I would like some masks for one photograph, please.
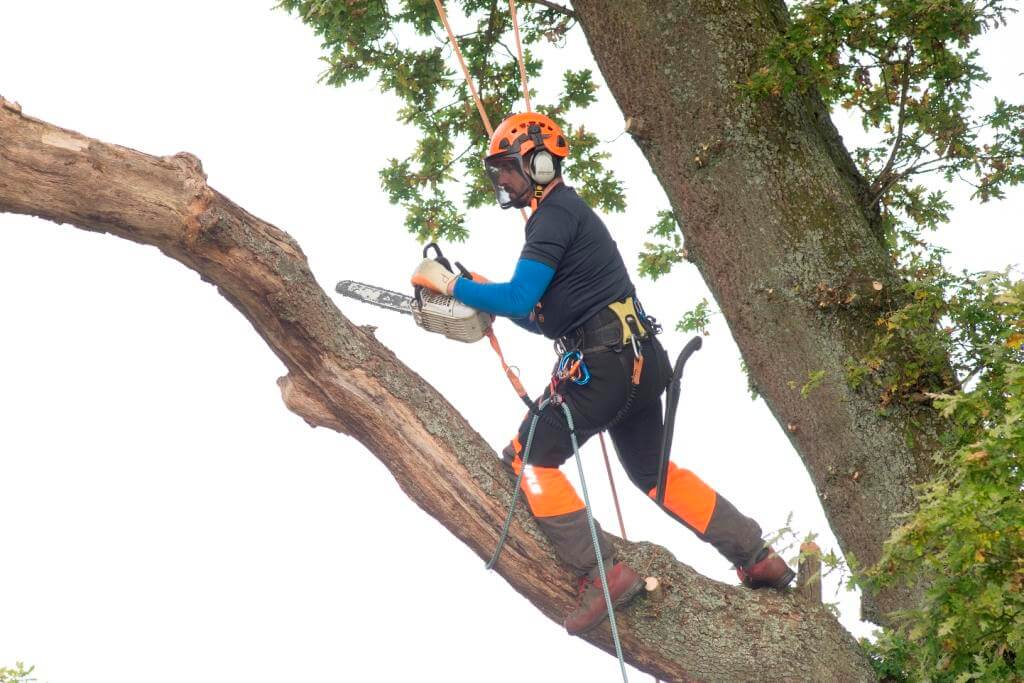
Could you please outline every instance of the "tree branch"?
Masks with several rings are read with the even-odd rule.
[[[905,123],[905,111],[910,82],[910,73],[909,66],[912,48],[908,44],[902,64],[902,83],[897,120],[898,128],[891,152],[885,166],[872,184],[872,199],[869,205],[869,209],[875,207],[883,194],[891,186],[895,179],[889,177],[902,143]]]
[[[531,4],[540,5],[563,15],[576,19],[577,17],[576,13],[571,9],[559,4],[545,0],[520,0],[521,3],[526,4]]]
[[[28,214],[153,246],[201,274],[244,315],[289,371],[279,382],[286,405],[313,426],[324,426],[354,437],[384,463],[408,497],[444,525],[483,560],[492,552],[514,486],[491,448],[438,393],[371,336],[345,318],[314,279],[301,248],[286,233],[246,212],[208,185],[199,160],[187,153],[160,158],[106,143],[22,115],[18,107],[0,98],[0,211]],[[620,555],[643,572],[660,577],[664,596],[659,602],[639,600],[621,612],[619,630],[627,661],[663,680],[751,680],[763,677],[768,661],[773,679],[873,681],[868,663],[853,639],[824,608],[799,604],[789,596],[729,586],[704,578],[659,547],[646,543],[618,543]],[[558,621],[574,602],[571,571],[561,565],[527,513],[520,509],[497,571],[547,617]],[[612,646],[607,623],[585,639],[609,653]]]

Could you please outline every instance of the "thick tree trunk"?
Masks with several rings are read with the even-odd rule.
[[[865,187],[818,97],[793,95],[765,100],[745,95],[740,87],[758,66],[763,49],[787,21],[782,1],[729,2],[724,0],[620,1],[576,0],[573,4],[600,69],[624,114],[631,119],[630,130],[670,199],[685,236],[687,249],[712,291],[741,350],[751,378],[807,466],[832,527],[846,553],[853,553],[862,565],[874,563],[900,514],[914,507],[913,486],[929,477],[938,416],[929,408],[893,408],[883,417],[878,394],[848,386],[844,363],[865,354],[897,279],[874,218],[863,208]],[[915,592],[902,590],[864,597],[865,616],[878,621],[891,610],[915,603]],[[824,370],[824,381],[805,398],[800,394],[810,375]],[[786,491],[767,491],[766,495],[787,495]]]
[[[20,108],[0,98],[0,211],[30,214],[151,245],[191,268],[212,284],[246,317],[290,371],[279,381],[286,405],[310,423],[353,435],[387,466],[407,495],[483,558],[493,550],[513,485],[492,450],[444,399],[372,337],[346,320],[316,283],[301,250],[287,234],[249,214],[209,187],[198,160],[186,153],[160,158],[104,143],[21,115]],[[663,548],[644,543],[621,543],[621,554],[642,571],[662,578],[662,598],[657,601],[638,600],[621,614],[619,628],[628,661],[666,681],[761,679],[767,667],[777,680],[871,680],[870,668],[855,642],[826,610],[772,592],[753,592],[708,580],[673,559]],[[521,510],[497,571],[548,617],[558,620],[573,602],[571,573],[560,564],[526,512]],[[607,625],[587,637],[596,646],[612,652]]]

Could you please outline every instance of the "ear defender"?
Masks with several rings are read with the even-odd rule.
[[[542,149],[533,154],[530,161],[530,174],[533,180],[540,185],[545,185],[552,181],[556,175],[555,163],[552,154],[546,150]]]

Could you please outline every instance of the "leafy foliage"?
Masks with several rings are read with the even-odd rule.
[[[281,0],[279,7],[298,16],[322,38],[327,69],[322,79],[337,87],[374,76],[383,91],[396,95],[403,102],[398,121],[419,129],[419,141],[405,159],[392,159],[380,173],[381,183],[391,202],[406,208],[405,227],[421,241],[464,240],[468,234],[463,212],[493,202],[493,192],[480,164],[489,139],[461,71],[453,68],[456,62],[434,4],[428,0]],[[469,22],[473,29],[456,37],[492,126],[524,105],[508,6],[495,0],[463,0],[447,3],[451,22],[456,26]],[[571,153],[563,171],[588,203],[606,211],[622,211],[626,207],[622,184],[606,166],[607,153],[599,151],[599,138],[578,120],[579,113],[595,101],[596,87],[590,69],[563,69],[559,96],[552,102],[534,107],[558,122],[566,134]],[[545,63],[539,58],[543,45],[560,45],[575,24],[574,15],[540,5],[520,4],[519,17],[527,77],[539,78]],[[531,87],[531,102],[537,94]]]
[[[670,271],[672,267],[687,258],[687,252],[683,247],[681,231],[672,211],[662,210],[657,213],[658,221],[647,230],[648,234],[653,235],[658,241],[644,243],[644,249],[639,256],[639,274],[655,280]]]
[[[0,683],[28,683],[36,679],[29,677],[36,667],[32,666],[26,669],[22,662],[17,662],[13,668],[4,667],[0,667]]]
[[[682,332],[698,332],[702,334],[706,334],[706,329],[710,323],[709,303],[707,299],[703,299],[693,309],[685,313],[682,318],[677,324],[676,329]]]
[[[883,202],[892,189],[902,186],[904,194],[912,177],[927,171],[941,171],[948,180],[957,177],[975,186],[975,195],[982,200],[1003,196],[1005,188],[1024,181],[1024,106],[1010,104],[997,98],[986,113],[977,113],[972,96],[975,87],[989,78],[978,62],[978,51],[971,48],[971,41],[983,32],[1003,24],[1012,10],[1005,1],[931,0],[809,0],[792,5],[790,28],[773,44],[764,66],[750,78],[751,89],[768,95],[816,87],[830,106],[838,105],[859,113],[864,129],[882,133],[877,143],[854,151],[864,174],[871,179],[871,204]]]
[[[901,627],[883,634],[869,649],[881,672],[899,679],[947,681],[1016,679],[1024,676],[1024,603],[1024,365],[1024,282],[1012,280],[1007,273],[987,273],[977,276],[963,275],[950,285],[955,293],[946,302],[936,295],[930,306],[941,306],[952,324],[941,330],[959,374],[965,379],[948,393],[933,396],[936,405],[950,421],[951,429],[943,436],[945,448],[937,455],[942,473],[920,490],[920,509],[887,542],[882,560],[864,576],[865,586],[875,588],[925,575],[930,587],[920,608],[902,615]]]

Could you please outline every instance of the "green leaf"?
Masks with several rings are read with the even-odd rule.
[[[676,329],[682,332],[698,332],[702,334],[706,334],[706,329],[709,323],[709,304],[706,299],[702,299],[695,308],[685,313],[682,318],[677,324]]]

